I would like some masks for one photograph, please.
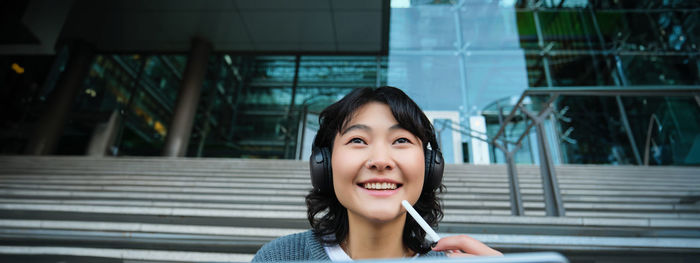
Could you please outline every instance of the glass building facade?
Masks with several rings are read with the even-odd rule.
[[[214,54],[210,58],[186,156],[201,157],[271,158],[289,159],[300,158],[305,129],[313,129],[315,118],[321,110],[355,88],[382,85],[386,85],[386,58],[375,56],[317,56],[313,55],[267,56],[238,56],[226,54]],[[178,90],[187,59],[187,55],[141,54],[97,54],[80,91],[75,99],[70,120],[60,140],[58,154],[84,154],[96,124],[107,120],[113,111],[118,112],[122,119],[116,141],[111,150],[112,155],[160,156],[176,102]],[[20,147],[4,144],[4,154],[20,151]],[[6,140],[12,140],[16,144],[27,139],[19,136],[6,136]]]
[[[401,88],[424,109],[435,125],[445,158],[449,163],[505,163],[504,153],[490,143],[524,91],[530,89],[682,89],[692,91],[681,96],[561,96],[554,103],[554,111],[544,124],[555,163],[608,164],[700,165],[700,25],[700,4],[692,1],[546,1],[484,0],[450,1],[424,0],[393,0],[391,4],[388,54],[354,55],[226,53],[215,52],[210,56],[186,156],[248,158],[307,159],[321,110],[355,88],[389,85]],[[75,99],[55,155],[85,155],[95,129],[115,114],[119,115],[116,137],[109,150],[110,155],[160,156],[172,118],[187,61],[187,54],[152,53],[99,53],[94,56],[90,69]],[[47,100],[65,68],[71,49],[63,48],[54,56],[2,56],[2,112],[1,154],[20,154],[27,143],[29,134],[45,108]],[[522,146],[515,154],[516,163],[540,163],[534,130],[526,130],[528,119],[517,115],[503,135],[509,141],[525,136]],[[524,107],[533,108],[544,97],[531,97],[524,100]]]
[[[697,24],[700,19],[699,4],[688,1],[392,1],[391,31],[389,57],[389,84],[405,89],[429,114],[459,116],[459,120],[434,118],[448,162],[505,163],[505,153],[490,143],[513,108],[524,90],[598,89],[621,90],[646,89],[669,90],[680,89],[688,91],[681,95],[659,96],[597,96],[561,96],[553,102],[553,112],[544,124],[554,163],[684,165],[700,165],[700,101],[697,96],[700,85],[700,67]],[[520,113],[505,129],[505,140],[515,141],[523,135],[522,147],[515,154],[516,163],[540,163],[534,129],[525,130],[530,121]],[[527,97],[522,106],[532,109],[547,98]],[[459,135],[461,144],[453,143],[451,149],[462,147],[462,160],[458,159],[459,151],[450,154],[447,145]]]

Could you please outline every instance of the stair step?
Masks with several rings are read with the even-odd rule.
[[[200,158],[121,157],[117,158],[0,156],[0,234],[6,242],[0,244],[0,254],[34,255],[58,253],[56,248],[65,248],[65,255],[90,258],[93,253],[104,253],[105,257],[120,258],[123,253],[136,253],[123,260],[136,261],[147,260],[188,261],[182,258],[168,260],[183,252],[219,259],[249,261],[259,246],[276,237],[309,229],[304,198],[311,188],[307,162],[290,160],[255,160]],[[566,212],[566,217],[546,217],[539,166],[517,165],[525,216],[511,216],[509,185],[506,165],[450,165],[446,169],[443,182],[448,188],[441,196],[445,215],[438,230],[444,235],[466,233],[495,247],[527,249],[535,248],[574,251],[589,249],[606,249],[614,251],[696,251],[700,246],[700,204],[680,204],[681,199],[700,194],[700,168],[672,167],[622,167],[595,165],[564,165],[555,167]],[[162,253],[150,259],[138,253]]]

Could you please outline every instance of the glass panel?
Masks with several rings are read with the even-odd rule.
[[[516,24],[521,20],[527,20],[528,16],[519,16],[512,4],[508,4],[501,1],[471,1],[453,6],[423,5],[406,8],[392,8],[391,13],[389,71],[388,84],[403,89],[423,110],[431,112],[442,111],[458,115],[461,123],[454,123],[454,127],[469,129],[471,116],[480,116],[484,107],[498,99],[519,94],[528,87],[527,65],[524,52],[521,48],[523,42],[518,33],[529,28]],[[460,142],[445,148],[450,148],[465,152],[462,148],[464,141],[470,140],[469,135],[465,133]],[[482,148],[472,144],[471,156],[489,154]],[[537,44],[536,37],[531,39]]]
[[[80,155],[84,154],[92,135],[97,125],[107,122],[113,111],[118,111],[123,114],[143,114],[143,110],[134,103],[139,95],[133,98],[131,97],[135,87],[134,79],[137,75],[144,58],[138,54],[130,55],[115,55],[101,54],[95,56],[93,64],[81,89],[75,99],[69,119],[65,127],[64,133],[59,141],[56,154],[63,154]],[[132,99],[131,111],[120,111],[128,105],[130,99]]]
[[[463,108],[463,96],[467,96],[460,89],[460,75],[458,57],[454,56],[449,56],[391,55],[390,60],[389,85],[400,87],[425,110],[457,110]]]
[[[237,150],[232,144],[234,115],[235,99],[239,91],[240,84],[238,72],[240,61],[235,62],[230,58],[216,56],[211,58],[200,100],[188,151],[188,156],[229,157],[236,156]]]
[[[168,106],[173,107],[177,96],[178,88],[180,86],[182,75],[184,69],[180,69],[173,61],[173,57],[177,57],[179,56],[151,56],[147,61],[143,73],[143,81],[146,81],[149,88],[153,88],[154,94],[158,94],[161,100],[168,103]],[[184,57],[181,54],[179,57]]]
[[[78,136],[83,139],[75,141],[68,137],[62,138],[59,147],[64,152],[71,144],[75,148],[80,148],[67,153],[82,154],[89,141],[84,138],[90,138],[97,124],[105,123],[113,111],[119,111],[123,122],[119,129],[113,154],[126,155],[160,155],[172,113],[179,82],[178,76],[183,72],[174,72],[175,67],[166,65],[158,56],[144,56],[136,55],[97,55],[86,80],[83,88],[76,98],[76,102],[73,106],[74,116],[67,126],[67,136]],[[134,81],[139,75],[141,79],[137,85]]]
[[[485,54],[473,54],[465,57],[466,68],[466,77],[469,109],[472,114],[477,113],[482,110],[490,103],[505,97],[518,96],[528,87],[526,66],[523,52],[520,50],[510,50],[497,53]]]
[[[180,72],[181,74],[185,72],[184,71],[187,61],[187,56],[185,55],[162,55],[160,56],[164,62],[168,62],[172,64],[174,73],[175,72]]]
[[[118,57],[119,61],[123,67],[124,68],[133,72],[131,73],[137,73],[139,69],[144,58],[139,54],[133,54],[129,55],[113,55],[111,56]]]
[[[698,44],[688,40],[689,38],[698,37],[697,33],[693,33],[692,30],[697,31],[694,21],[697,21],[698,15],[698,10],[678,12],[680,11],[670,11],[650,12],[614,11],[606,10],[596,12],[596,16],[606,43],[607,48],[620,48],[625,50],[648,51],[652,52],[659,51],[681,51],[698,50],[692,46]]]
[[[129,114],[125,117],[122,132],[121,139],[119,143],[119,155],[156,156],[161,155],[162,148],[170,121],[171,113],[164,110],[161,106],[154,102],[153,98],[145,91],[139,90],[136,94],[129,109]]]
[[[619,1],[621,0],[599,0],[595,1],[587,1],[596,8],[603,9],[640,9],[653,10],[659,8],[689,8],[698,7],[698,3],[693,1],[687,1],[681,0],[669,1],[647,0]]]
[[[297,89],[295,103],[295,109],[300,110],[301,108],[306,107],[313,112],[321,112],[325,106],[329,105],[338,100],[339,100],[338,96],[347,94],[357,87],[300,87]],[[325,105],[322,108],[321,105]]]
[[[133,69],[140,78],[138,85],[133,88],[135,95],[128,106],[128,111],[124,112],[121,134],[117,142],[120,155],[160,155],[171,119],[174,106],[176,93],[179,87],[179,80],[176,79],[175,75],[183,72],[173,72],[173,67],[167,67],[158,56],[144,57],[143,68]]]
[[[609,59],[609,57],[597,55],[565,55],[549,56],[550,73],[552,78],[553,86],[561,87],[568,86],[614,86],[615,83],[612,77],[614,74],[614,62]]]
[[[379,86],[387,86],[388,84],[388,58],[385,56],[381,56],[380,59],[380,65],[379,82]]]
[[[625,97],[623,100],[635,139],[643,160],[646,154],[650,165],[700,165],[700,107],[693,98],[683,97]]]
[[[410,0],[410,6],[427,5],[453,5],[457,2],[453,0]],[[391,0],[394,1],[396,0]]]
[[[528,83],[529,87],[548,87],[547,76],[547,72],[545,71],[545,67],[544,56],[529,54],[524,57],[526,57],[526,63],[527,69]]]
[[[541,11],[536,13],[539,19],[545,47],[551,46],[551,50],[588,50],[592,49],[601,50],[601,45],[595,31],[595,27],[588,12],[583,9],[576,9],[569,11],[565,10],[549,11]]]
[[[565,136],[559,135],[561,141],[559,145],[562,154],[567,156],[568,163],[591,164],[637,164],[625,130],[621,122],[617,104],[614,97],[589,97],[567,96],[561,98],[557,104],[558,109],[567,109],[566,117],[571,118],[571,122],[559,121],[561,133],[569,133]]]
[[[288,112],[291,101],[292,91],[291,87],[268,87],[258,86],[246,90],[242,95],[244,98],[238,108],[233,139],[241,148],[238,153],[240,157],[261,158],[294,158],[294,151],[290,150],[295,148],[299,111]],[[301,103],[309,103],[308,98],[303,98],[305,93],[297,94]]]
[[[605,49],[642,50],[663,50],[664,44],[659,35],[659,30],[656,26],[651,16],[646,13],[631,13],[616,11],[601,10],[596,12],[596,18],[604,39]]]
[[[350,57],[316,56],[303,56],[300,61],[299,80],[298,86],[319,86],[317,85],[327,86],[331,85],[336,86],[369,86],[367,87],[376,86],[377,80],[377,57]]]
[[[700,48],[700,26],[696,26],[697,21],[700,21],[700,11],[696,11],[692,12],[686,12],[681,14],[681,19],[684,25],[685,30],[687,33],[688,38],[688,42],[687,46],[692,50],[697,52]]]
[[[630,85],[696,85],[700,84],[700,70],[697,58],[682,56],[652,56],[631,55],[629,56],[620,56],[623,70]]]
[[[520,44],[520,47],[527,50],[539,50],[538,38],[536,25],[532,11],[517,11],[516,14],[516,19]]]
[[[253,64],[253,68],[251,84],[254,85],[291,85],[294,77],[295,63],[295,56],[259,56],[254,59]]]
[[[379,58],[379,64],[376,56],[301,56],[297,88],[293,90],[296,56],[266,56],[250,57],[223,55],[211,59],[188,151],[188,156],[203,156],[261,158],[282,158],[293,159],[301,156],[299,133],[304,115],[317,113],[355,88],[376,85],[378,73],[386,79],[386,58]],[[294,108],[290,106],[294,95]],[[304,141],[305,145],[312,141]]]
[[[493,138],[501,127],[502,119],[506,117],[510,112],[510,106],[504,105],[499,105],[492,111],[484,111],[484,115],[486,119],[488,138]],[[503,135],[499,139],[499,144],[505,144],[502,139],[504,139],[510,142],[516,142],[525,131],[530,122],[523,118],[525,116],[516,116],[511,124],[507,125]],[[522,141],[522,146],[515,154],[514,158],[516,163],[535,163],[533,152],[530,145],[529,136],[537,136],[531,131],[534,131],[534,127]],[[489,149],[493,164],[494,163],[508,163],[502,150],[489,143]],[[515,145],[508,144],[507,148],[511,151]],[[498,114],[502,114],[501,118]]]
[[[676,12],[670,11],[654,13],[649,14],[654,23],[659,29],[659,36],[664,43],[664,50],[679,51],[686,51],[697,50],[691,46],[693,44],[688,38],[690,31],[697,27],[698,12],[696,9],[695,12]]]
[[[700,165],[700,108],[694,98],[684,97],[621,97],[630,125],[631,133],[643,162],[646,158],[651,165]],[[626,130],[621,122],[618,105],[614,97],[584,97],[570,96],[561,98],[557,104],[560,112],[566,112],[558,118],[560,128],[558,132],[559,144],[567,163],[577,163],[590,164],[599,163],[622,164],[637,164]]]
[[[73,111],[93,111],[110,112],[126,104],[129,98],[133,83],[133,79],[132,75],[140,63],[135,60],[132,55],[119,56],[103,55],[97,55],[84,83],[84,89],[79,92],[76,98],[76,102],[73,107]],[[132,61],[132,64],[137,64],[136,68],[124,69],[126,59]]]
[[[453,12],[446,6],[420,6],[413,8],[392,8],[390,17],[391,21],[390,34],[390,49],[392,52],[404,50],[420,49],[423,50],[434,50],[455,49],[457,31],[456,31]]]
[[[512,8],[501,8],[497,0],[490,3],[469,4],[468,8],[461,8],[458,13],[460,20],[460,27],[463,41],[465,46],[470,50],[474,49],[478,50],[519,49],[519,26],[516,26],[517,19],[515,10]]]

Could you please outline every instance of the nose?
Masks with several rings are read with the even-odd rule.
[[[366,168],[372,170],[382,171],[387,170],[391,170],[395,167],[395,163],[386,149],[376,149],[381,147],[376,147],[373,149],[373,153],[366,163]]]

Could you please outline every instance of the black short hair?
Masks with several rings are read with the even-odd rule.
[[[385,86],[378,88],[363,88],[354,90],[337,102],[324,109],[319,117],[320,126],[313,143],[313,148],[321,148],[326,147],[332,151],[333,144],[335,137],[346,124],[350,122],[353,115],[359,108],[370,102],[379,102],[388,105],[399,125],[420,139],[424,153],[429,143],[432,150],[439,151],[439,146],[436,139],[433,126],[418,105],[399,89],[393,87]],[[321,239],[324,244],[336,245],[346,239],[348,232],[348,221],[347,210],[339,201],[333,190],[323,193],[317,190],[311,190],[306,197],[307,211],[307,217],[314,231]],[[429,189],[424,189],[414,207],[427,223],[434,228],[443,216],[440,200],[437,195],[444,190],[444,185],[440,184],[435,190]],[[407,216],[403,232],[403,242],[406,247],[418,253],[427,253],[431,249],[429,244],[425,241],[425,231],[411,218]]]

